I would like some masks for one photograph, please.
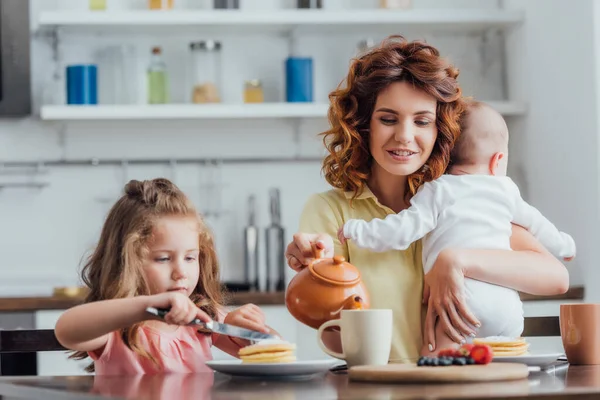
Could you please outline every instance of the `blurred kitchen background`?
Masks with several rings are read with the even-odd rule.
[[[528,298],[525,315],[557,315],[561,301],[600,301],[600,271],[596,246],[598,219],[598,141],[600,1],[587,0],[165,0],[0,0],[0,24],[2,45],[0,125],[0,240],[3,244],[0,278],[0,328],[52,328],[61,310],[79,300],[54,293],[56,288],[79,286],[78,274],[84,258],[93,247],[106,214],[127,180],[163,176],[173,180],[193,199],[214,231],[222,266],[222,281],[244,298],[264,307],[272,324],[297,345],[300,358],[326,357],[316,346],[315,332],[295,322],[285,310],[281,288],[293,276],[272,244],[274,271],[284,271],[279,285],[266,282],[268,227],[287,244],[297,230],[300,212],[309,194],[329,189],[320,172],[323,147],[319,133],[327,129],[327,95],[344,77],[351,58],[392,33],[428,40],[461,69],[460,80],[465,94],[487,101],[504,114],[511,130],[509,171],[525,197],[561,229],[572,234],[578,245],[577,259],[569,264],[572,290],[560,299]],[[248,291],[245,232],[250,224],[258,229],[256,276],[260,281],[254,297]],[[81,373],[81,364],[66,360],[64,354],[39,354],[39,374]],[[557,346],[550,338],[543,346]]]

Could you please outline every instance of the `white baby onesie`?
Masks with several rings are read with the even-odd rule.
[[[521,198],[518,187],[510,178],[487,175],[444,175],[438,179],[424,184],[411,200],[411,206],[397,214],[388,215],[385,219],[374,219],[370,221],[351,219],[344,224],[343,231],[345,237],[353,241],[357,246],[379,252],[395,249],[402,250],[418,239],[423,238],[423,262],[425,274],[431,269],[440,251],[445,248],[500,249],[510,250],[511,221],[527,229],[555,256],[560,258],[573,257],[575,253],[575,243],[571,236],[559,230],[535,208]],[[520,336],[523,328],[523,313],[521,300],[515,290],[467,278],[465,284],[468,306],[482,324],[477,336]]]

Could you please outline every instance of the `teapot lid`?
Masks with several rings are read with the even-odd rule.
[[[316,277],[328,283],[336,285],[354,285],[360,282],[360,273],[356,267],[345,261],[344,256],[333,256],[333,259],[318,259],[309,266],[311,273]]]

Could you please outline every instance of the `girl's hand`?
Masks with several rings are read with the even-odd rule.
[[[447,249],[440,252],[434,266],[425,276],[425,284],[426,292],[424,296],[428,296],[428,307],[425,325],[425,339],[431,351],[435,350],[435,331],[436,321],[441,324],[444,332],[456,343],[464,343],[464,336],[475,336],[475,332],[468,324],[479,327],[480,323],[467,307],[464,294],[464,273],[459,261],[459,251]]]
[[[315,250],[321,250],[322,252],[321,258],[332,258],[334,255],[334,246],[332,237],[326,233],[318,234],[298,233],[294,235],[293,240],[287,247],[285,255],[289,266],[296,271],[299,271],[310,264],[316,257]]]
[[[257,306],[253,304],[246,304],[228,313],[225,317],[223,323],[232,325],[264,333],[271,333],[270,328],[265,325],[265,316],[262,310]]]
[[[210,322],[211,318],[203,311],[194,304],[188,297],[181,293],[175,292],[167,292],[149,296],[149,306],[152,307],[166,309],[171,309],[164,317],[164,321],[170,324],[179,325],[185,325],[197,318],[204,322]]]

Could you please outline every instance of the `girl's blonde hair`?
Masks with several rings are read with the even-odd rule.
[[[150,294],[149,287],[142,272],[143,261],[149,252],[148,244],[152,236],[157,219],[167,216],[182,216],[197,219],[199,239],[199,279],[190,299],[212,318],[217,318],[218,311],[225,299],[219,277],[219,267],[212,235],[190,200],[175,184],[164,178],[142,181],[132,180],[125,186],[123,195],[110,210],[103,227],[97,247],[88,259],[82,271],[82,280],[89,289],[85,303],[104,300],[133,297]],[[137,332],[141,323],[120,330],[121,336],[125,344],[134,352],[152,360],[151,356],[140,344],[137,339]],[[85,352],[75,352],[71,358],[84,359],[89,355]],[[85,369],[90,372],[94,371],[93,363]]]

